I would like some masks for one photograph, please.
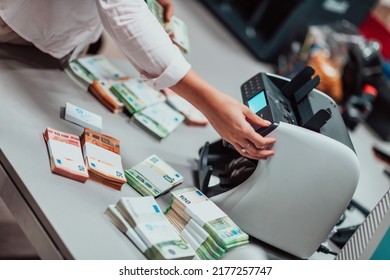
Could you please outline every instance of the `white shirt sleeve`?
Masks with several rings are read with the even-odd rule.
[[[97,0],[98,11],[102,21],[103,25],[106,30],[128,58],[134,67],[140,72],[142,77],[148,79],[147,83],[155,89],[160,89],[169,87],[174,85],[182,79],[190,69],[190,65],[185,59],[178,48],[174,45],[166,32],[154,16],[149,10],[144,0]]]

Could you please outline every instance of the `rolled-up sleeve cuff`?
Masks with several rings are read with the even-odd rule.
[[[191,65],[187,62],[180,52],[172,61],[168,66],[158,77],[154,78],[150,78],[145,75],[142,75],[142,78],[146,79],[146,83],[150,86],[157,90],[159,90],[170,87],[176,85],[179,81],[183,79],[190,69]]]

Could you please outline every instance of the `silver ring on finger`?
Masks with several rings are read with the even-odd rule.
[[[242,154],[243,153],[246,153],[248,148],[249,148],[250,144],[249,142],[245,147],[241,149]]]

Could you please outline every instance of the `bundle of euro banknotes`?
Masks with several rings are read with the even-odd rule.
[[[134,118],[134,122],[152,136],[160,140],[165,138],[169,135],[184,121],[189,125],[193,125],[202,126],[207,124],[208,122],[204,115],[191,104],[168,88],[162,91],[155,90],[147,85],[144,80],[136,78],[130,78],[126,75],[105,57],[100,55],[95,56],[81,57],[70,62],[65,70],[73,79],[86,85],[91,93],[106,107],[113,113],[117,113],[126,109]]]
[[[111,89],[114,84],[118,83],[117,81],[109,80],[94,80],[88,89],[102,104],[112,112],[114,113],[118,113],[123,111],[124,105],[113,93]]]
[[[208,124],[208,121],[201,111],[200,111],[194,106],[189,102],[180,96],[172,90],[168,88],[162,90],[162,91],[165,95],[167,99],[167,103],[173,108],[185,116],[185,122],[187,125],[200,126],[204,126]]]
[[[116,96],[119,101],[122,102],[130,114],[133,114],[142,110],[148,107],[165,101],[166,99],[164,95],[159,91],[157,91],[147,85],[143,80],[139,79],[130,79],[126,81],[113,84],[110,89],[112,93]]]
[[[105,56],[99,55],[82,57],[70,61],[64,71],[68,74],[69,77],[83,88],[89,91],[105,106],[111,111],[115,113],[122,111],[124,104],[120,102],[116,96],[110,91],[111,86],[118,82],[126,80],[129,78],[127,75],[114,65]]]
[[[95,181],[118,190],[120,190],[122,186],[126,181],[122,165],[120,153],[120,141],[113,137],[101,133],[85,127],[81,140],[79,136],[63,132],[47,127],[43,134],[48,149],[50,160],[50,164],[52,172],[81,182],[85,182],[89,178]]]
[[[84,163],[79,136],[72,134],[67,133],[57,130],[50,128],[46,128],[43,134],[44,138],[46,142],[49,154],[50,160],[50,166],[52,172],[84,183],[89,177],[87,169]]]
[[[81,137],[81,142],[86,166],[88,170],[90,178],[95,181],[118,190],[120,190],[122,186],[126,181],[124,174],[120,153],[120,141],[114,137],[97,132],[86,127]]]
[[[165,19],[164,12],[164,8],[155,0],[145,0],[149,8],[149,9],[168,34],[175,45],[177,45],[180,50],[184,53],[188,53],[190,50],[188,27],[186,23],[182,20],[175,16],[172,16],[171,20],[168,23]]]
[[[193,248],[200,259],[218,259],[222,257],[225,252],[235,247],[248,243],[250,237],[242,230],[217,206],[195,187],[191,187],[172,191],[170,205],[166,212],[166,218],[173,224],[183,237]]]
[[[141,111],[134,114],[134,119],[136,123],[140,126],[147,132],[154,137],[158,139],[164,139],[169,135],[183,122],[185,117],[166,103],[159,103],[152,106],[147,107]]]
[[[113,84],[109,89],[124,106],[129,113],[133,115],[135,122],[141,127],[153,136],[159,139],[162,139],[166,137],[176,129],[184,120],[184,116],[167,104],[165,95],[159,91],[157,91],[150,87],[141,79],[130,79],[126,81]]]
[[[104,56],[100,55],[95,55],[91,56],[87,56],[78,58],[70,61],[64,71],[69,75],[69,77],[79,84],[84,88],[88,88],[88,87],[93,81],[98,80],[110,80],[119,81],[128,79],[128,76],[122,71],[110,62],[111,61]]]
[[[170,222],[166,218],[162,212],[156,201],[152,196],[146,197],[129,197],[121,198],[116,205],[109,205],[105,213],[116,227],[126,235],[145,256],[146,258],[154,260],[170,260],[193,259],[196,254],[190,245],[184,240],[180,236]]]
[[[125,171],[125,176],[129,185],[139,192],[142,196],[151,196],[156,197],[164,194],[169,191],[175,186],[183,182],[183,176],[168,164],[156,155],[153,154],[143,161],[135,166]]]

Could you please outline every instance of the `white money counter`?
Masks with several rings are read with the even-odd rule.
[[[103,132],[121,140],[121,151],[123,168],[130,168],[152,154],[157,154],[170,164],[184,176],[183,186],[190,186],[195,183],[193,171],[197,169],[198,150],[206,142],[216,141],[219,137],[211,127],[190,127],[183,124],[163,141],[159,142],[135,126],[125,114],[112,114],[89,93],[83,90],[58,69],[58,62],[28,46],[13,46],[0,44],[0,195],[39,255],[43,259],[144,259],[144,257],[126,237],[114,227],[104,213],[108,205],[116,203],[120,197],[139,195],[130,186],[124,185],[121,191],[106,187],[90,180],[83,184],[51,173],[47,150],[42,134],[47,126],[70,133],[81,135],[82,128],[64,120],[60,116],[62,107],[69,102],[103,117]],[[257,61],[241,46],[207,10],[196,1],[176,1],[176,11],[189,24],[192,51],[186,56],[193,68],[219,89],[241,101],[240,90],[241,84],[258,72],[271,70],[268,66]],[[371,145],[379,140],[362,124],[351,136],[355,148],[360,161],[360,178],[354,198],[369,209],[373,208],[388,189],[388,180],[382,172],[382,165],[376,161],[371,151]],[[227,254],[224,258],[237,259],[290,258],[294,256],[274,251],[261,242],[253,241],[248,245],[238,248]],[[132,74],[136,74],[127,62],[113,61],[123,70]],[[163,198],[158,201],[163,210],[167,205],[167,201]],[[322,258],[316,254],[309,258]]]

